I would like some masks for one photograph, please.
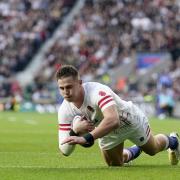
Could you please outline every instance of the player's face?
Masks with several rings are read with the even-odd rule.
[[[58,80],[58,84],[60,91],[61,94],[64,98],[65,99],[70,102],[73,102],[77,100],[79,95],[80,95],[81,84],[81,80],[79,80],[70,76],[71,77],[65,77]]]

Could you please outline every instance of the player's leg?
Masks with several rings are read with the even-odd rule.
[[[150,155],[154,155],[159,152],[165,150],[167,150],[169,148],[172,155],[170,158],[171,162],[171,164],[175,164],[174,165],[178,163],[180,154],[180,148],[178,138],[176,134],[174,133],[169,136],[163,135],[165,134],[160,134],[153,136],[153,135],[151,132],[150,135],[149,139],[145,144],[141,146],[141,149],[146,153]]]
[[[139,123],[137,127],[135,126],[134,132],[129,136],[129,140],[131,140],[134,144],[138,145],[136,146],[134,147],[138,147],[139,146],[144,152],[152,156],[161,151],[166,150],[169,148],[173,150],[178,148],[178,140],[176,137],[168,136],[167,136],[163,134],[159,134],[154,136],[151,131],[148,121],[148,120],[145,116],[144,117],[140,111],[139,116]]]
[[[133,145],[133,146],[128,148],[124,148],[123,152],[124,162],[124,163],[128,163],[128,162],[133,160],[137,158],[141,153],[142,151],[140,147],[135,145]]]
[[[105,150],[101,149],[101,151],[105,160],[105,161],[108,165],[109,166],[123,166],[123,162],[124,164],[123,159],[124,159],[123,155],[123,151],[124,143],[122,143],[113,148],[108,150]]]
[[[149,139],[146,144],[142,145],[141,148],[144,152],[150,155],[154,155],[159,152],[165,150],[169,149],[168,148],[172,149],[176,149],[178,145],[178,139],[174,137],[170,136],[167,136],[163,134],[159,134],[154,136],[153,135],[151,132],[150,135]]]
[[[137,146],[133,146],[129,148],[124,148],[123,150],[124,144],[125,143],[122,143],[117,146],[109,150],[104,150],[102,149],[101,151],[106,162],[109,166],[121,166],[125,163],[127,163],[132,160],[133,160],[139,156],[141,152],[141,149]]]
[[[135,145],[131,147],[126,150],[124,150],[124,154],[125,152],[130,155],[125,157],[129,157],[123,162],[128,162],[136,158],[140,155],[141,151],[142,150],[149,155],[153,156],[161,151],[166,150],[169,148],[169,158],[171,162],[173,165],[178,163],[178,159],[180,155],[180,146],[179,148],[178,143],[179,145],[177,135],[173,134],[169,136],[163,135],[165,134],[160,134],[153,136],[153,135],[150,131],[149,137],[146,143],[145,144],[140,146],[140,147]]]
[[[153,136],[154,135],[150,132],[149,138],[147,142],[143,145],[141,147],[142,150],[146,153],[152,156],[159,152],[167,149],[169,144],[168,137],[166,135],[162,134],[160,134]]]
[[[180,155],[180,147],[178,137],[175,132],[169,135],[171,136],[168,136],[164,134],[158,134],[154,136],[151,131],[149,124],[146,118],[145,119],[141,119],[140,124],[140,126],[133,132],[129,138],[133,143],[137,145],[146,153],[152,156],[161,151],[169,149],[169,157],[171,164],[175,164],[174,165],[178,163]]]
[[[178,145],[175,149],[169,148],[168,150],[168,154],[170,162],[172,165],[177,165],[180,159],[180,142],[179,135],[176,133],[174,132],[170,134],[170,137],[174,137],[174,138],[178,139]]]

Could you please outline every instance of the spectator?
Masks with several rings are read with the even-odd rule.
[[[169,117],[173,117],[173,111],[175,104],[174,98],[173,95],[173,91],[165,86],[164,85],[159,93],[158,92],[157,101],[158,111],[159,117],[163,119],[164,118],[167,116]]]

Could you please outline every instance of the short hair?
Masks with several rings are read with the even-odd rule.
[[[62,65],[58,70],[56,73],[56,79],[58,80],[65,77],[69,77],[72,76],[75,80],[75,78],[79,78],[79,74],[78,71],[74,66],[70,65]]]

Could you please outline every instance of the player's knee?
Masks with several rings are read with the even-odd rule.
[[[144,152],[146,153],[151,156],[152,156],[156,155],[158,151],[156,150],[158,149],[152,149],[149,151]]]
[[[123,161],[106,161],[107,165],[110,166],[123,166],[124,165]]]
[[[148,155],[153,156],[157,153],[153,151],[151,152],[149,152]]]

